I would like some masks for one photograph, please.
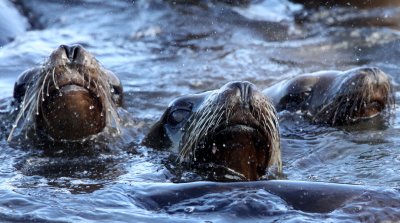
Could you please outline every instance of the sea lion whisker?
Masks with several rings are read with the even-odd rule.
[[[44,87],[46,83],[46,82],[49,72],[45,72],[47,73],[44,75],[43,81],[41,81],[41,85],[40,90],[42,98],[42,101],[46,100],[43,98],[45,98]],[[47,93],[46,95],[50,94],[48,93],[48,89],[49,85],[47,83]]]
[[[49,69],[46,74],[46,77],[44,81],[45,83],[47,81],[47,89],[46,96],[49,97],[50,96],[49,91],[50,84],[50,80],[47,80],[48,79],[51,77],[49,76],[50,72]]]
[[[193,118],[199,121],[196,125],[189,121],[190,124],[186,130],[186,133],[189,132],[189,134],[185,134],[184,138],[188,138],[187,142],[183,145],[178,157],[181,162],[190,160],[189,156],[192,152],[191,157],[195,157],[196,150],[198,146],[198,142],[209,132],[212,126],[216,127],[216,123],[215,121],[219,119],[222,115],[216,116],[216,115],[220,109],[212,109],[211,110],[209,106],[205,106],[206,110],[201,110],[197,112],[193,117]],[[197,133],[194,136],[193,133]]]
[[[35,93],[31,94],[25,94],[18,113],[11,130],[9,135],[7,139],[7,141],[11,141],[16,128],[17,128],[21,118],[25,116],[25,113],[28,113],[28,116],[30,116],[30,113],[34,113],[32,111],[35,106],[31,106],[32,101],[36,101],[36,97],[37,93],[33,92]],[[31,90],[35,87],[28,85],[26,91],[34,92]],[[24,128],[26,121],[24,121],[24,123],[21,128]],[[28,95],[31,95],[31,98],[30,96],[28,100]],[[27,108],[29,108],[28,112],[27,109]]]
[[[104,104],[105,104],[103,108],[108,108],[105,112],[109,114],[107,115],[106,116],[106,122],[111,125],[114,125],[117,132],[119,134],[121,133],[121,129],[119,117],[112,100],[111,95],[107,94],[107,92],[110,92],[110,87],[108,82],[100,78],[99,80],[99,84],[97,85],[97,89],[99,89],[100,95],[98,95],[104,99]]]
[[[271,144],[268,145],[268,149],[270,152],[270,158],[268,164],[268,168],[270,168],[274,166],[276,166],[278,172],[282,172],[282,164],[280,152],[279,135],[278,122],[275,109],[272,107],[267,105],[266,107],[268,108],[266,113],[261,113],[261,110],[257,110],[263,115],[256,117],[260,117],[259,123],[260,122],[266,129],[267,137],[271,139],[270,140]]]
[[[14,132],[18,125],[20,120],[23,115],[26,108],[25,104],[26,104],[25,102],[24,104],[20,104],[22,105],[19,112],[18,113],[13,125],[12,126],[11,130],[7,139],[8,143],[9,142],[12,140],[12,135],[13,137]]]
[[[52,77],[54,85],[57,90],[59,90],[59,88],[55,79],[55,67],[53,67],[52,72]]]

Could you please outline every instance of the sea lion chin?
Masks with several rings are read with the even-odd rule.
[[[286,110],[295,112],[300,111],[314,123],[325,124],[333,126],[346,125],[377,116],[383,112],[391,109],[394,105],[394,96],[390,78],[388,75],[378,68],[372,68],[365,67],[342,71],[323,71],[307,74],[300,75],[288,80],[283,81],[273,85],[262,92],[271,98],[275,107],[279,111]]]
[[[242,180],[255,180],[263,178],[268,173],[281,173],[282,169],[280,150],[280,141],[278,121],[275,110],[269,100],[249,82],[230,82],[219,89],[198,94],[184,96],[176,99],[170,104],[159,121],[154,125],[142,143],[152,148],[171,150],[177,154],[179,162],[189,164],[193,168],[211,167],[210,172],[214,168],[224,168],[235,175],[235,179]],[[217,178],[221,179],[220,175],[211,177]]]
[[[14,126],[9,136],[9,140],[13,138],[14,131],[18,126],[29,135],[33,135],[34,138],[53,141],[79,141],[101,132],[108,126],[114,125],[118,128],[118,120],[117,107],[122,106],[122,85],[118,78],[110,71],[101,66],[94,56],[80,45],[62,45],[55,49],[51,54],[47,60],[43,65],[30,69],[21,74],[16,83],[14,89],[14,98],[19,110]]]

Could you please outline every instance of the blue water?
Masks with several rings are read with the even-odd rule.
[[[0,121],[4,126],[12,121],[6,114],[14,83],[21,71],[43,62],[53,49],[62,44],[79,43],[92,52],[103,65],[118,75],[124,85],[125,95],[125,108],[135,123],[127,125],[128,136],[114,145],[115,151],[95,158],[77,157],[66,160],[47,157],[28,145],[6,142],[3,126],[0,144],[0,221],[23,222],[99,222],[103,221],[138,222],[211,222],[256,221],[320,222],[399,220],[399,207],[400,194],[395,188],[400,188],[400,108],[396,106],[389,118],[385,116],[352,126],[336,128],[311,125],[300,117],[281,114],[282,155],[285,178],[291,180],[365,185],[375,192],[371,198],[366,195],[350,201],[327,213],[311,213],[295,209],[279,196],[269,193],[261,183],[249,182],[238,185],[208,182],[179,184],[172,183],[175,176],[163,163],[169,154],[136,145],[174,97],[217,88],[232,80],[249,80],[261,89],[277,81],[307,72],[332,69],[344,70],[358,66],[377,66],[390,75],[393,79],[397,105],[400,97],[400,68],[398,64],[400,56],[400,8],[390,7],[379,9],[354,10],[346,8],[311,11],[287,1],[255,1],[247,5],[235,6],[209,1],[202,1],[198,4],[174,4],[170,1],[153,0],[123,1],[101,1],[97,0],[75,1],[27,0],[17,2],[17,8],[30,18],[30,23],[22,26],[27,31],[15,33],[15,40],[0,46]],[[173,192],[180,198],[162,202],[156,200]],[[298,23],[299,14],[306,16],[306,23]]]

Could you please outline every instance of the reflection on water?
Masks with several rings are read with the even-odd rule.
[[[359,124],[341,128],[334,128],[312,125],[301,117],[291,114],[281,114],[282,153],[285,177],[290,180],[314,181],[377,186],[371,188],[371,193],[360,195],[327,213],[308,213],[296,209],[280,196],[272,194],[257,182],[228,185],[221,191],[222,184],[206,182],[200,183],[170,184],[176,177],[166,164],[169,153],[137,146],[146,132],[172,99],[179,95],[215,89],[229,81],[246,80],[253,82],[261,89],[275,82],[301,73],[332,69],[344,70],[357,66],[377,66],[390,75],[394,84],[397,105],[400,99],[399,50],[399,7],[389,7],[369,9],[339,8],[315,8],[305,9],[300,5],[285,1],[255,1],[245,5],[232,5],[209,1],[193,4],[158,0],[144,1],[102,1],[94,0],[61,2],[47,0],[39,1],[15,1],[16,6],[29,21],[31,28],[25,32],[18,32],[14,40],[0,46],[0,149],[0,211],[1,221],[130,221],[134,219],[140,221],[188,222],[209,221],[217,222],[233,220],[296,221],[308,222],[321,220],[342,221],[346,220],[365,221],[398,220],[399,192],[391,188],[400,186],[399,167],[400,158],[399,145],[400,114],[398,105],[393,109],[391,118],[380,116]],[[125,86],[125,108],[136,122],[127,126],[127,135],[111,145],[112,153],[101,153],[97,156],[65,157],[51,157],[28,145],[15,141],[10,144],[5,141],[12,121],[8,114],[14,81],[23,70],[43,62],[53,49],[59,44],[79,43],[92,52],[103,65],[117,74]],[[166,203],[157,203],[154,196],[164,199]],[[179,195],[180,200],[173,200],[171,193]],[[197,179],[192,174],[186,173],[187,179]]]

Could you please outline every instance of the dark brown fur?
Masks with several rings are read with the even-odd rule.
[[[231,82],[219,89],[200,94],[184,96],[173,101],[159,121],[153,127],[142,144],[159,149],[168,149],[178,154],[178,161],[182,163],[188,163],[195,168],[209,167],[210,171],[214,173],[213,168],[224,168],[235,176],[224,180],[256,180],[265,176],[269,172],[281,173],[280,141],[278,121],[275,110],[267,98],[262,95],[253,84],[246,82]],[[213,178],[222,178],[220,175]]]
[[[9,138],[11,141],[15,129],[20,128],[28,135],[54,141],[72,141],[81,140],[96,134],[102,132],[106,126],[114,125],[118,128],[119,119],[116,110],[117,107],[122,105],[122,85],[118,79],[114,74],[102,67],[94,57],[80,45],[76,45],[68,46],[62,45],[54,51],[43,65],[31,69],[21,74],[15,85],[14,92],[14,96],[16,104],[19,108],[19,112]]]

